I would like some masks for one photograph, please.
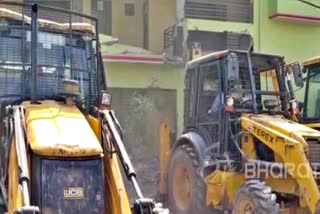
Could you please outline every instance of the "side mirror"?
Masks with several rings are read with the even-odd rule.
[[[231,53],[228,57],[227,62],[227,70],[228,80],[238,80],[239,78],[239,62],[238,57],[235,53]]]
[[[294,79],[296,86],[301,88],[302,87],[304,86],[304,83],[302,71],[299,63],[296,63],[292,64],[292,69],[294,77]]]

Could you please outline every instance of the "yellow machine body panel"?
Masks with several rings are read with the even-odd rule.
[[[313,57],[304,61],[303,64],[303,66],[308,66],[313,65],[319,63],[320,63],[320,56],[317,56]]]
[[[320,128],[320,123],[307,123],[309,124],[304,124],[304,125],[313,129],[315,129],[319,130]]]
[[[260,123],[266,126],[282,133],[288,136],[293,137],[294,134],[302,136],[319,136],[319,132],[304,125],[288,120],[281,116],[260,115],[256,116],[252,116],[249,118]]]
[[[14,213],[14,210],[23,206],[22,195],[21,189],[19,185],[19,175],[17,159],[16,146],[15,141],[13,138],[10,148],[9,159],[9,163],[8,170],[10,174],[10,178],[8,181],[8,213]]]
[[[319,132],[309,127],[286,119],[281,116],[260,115],[258,116],[251,116],[250,119],[263,125],[282,134],[298,141],[303,147],[305,152],[306,151],[307,153],[308,147],[308,146],[306,142],[303,137],[303,136],[314,137],[320,137]]]
[[[320,195],[317,184],[313,176],[313,173],[306,156],[306,152],[304,147],[306,144],[302,136],[306,134],[314,136],[318,136],[316,131],[302,125],[289,121],[286,124],[285,119],[277,119],[276,117],[268,116],[263,116],[241,117],[241,126],[247,131],[258,139],[271,149],[281,159],[281,163],[284,164],[288,174],[297,182],[297,192],[300,198],[300,205],[303,207],[307,206],[312,213],[314,212],[320,200]],[[300,126],[302,127],[298,132]],[[287,131],[288,135],[285,134]]]
[[[102,148],[100,143],[85,117],[76,106],[61,104],[54,101],[44,101],[39,104],[33,105],[28,102],[23,103],[26,112],[25,117],[27,136],[28,143],[30,144],[32,150],[39,155],[57,157],[80,157],[101,155],[102,151]]]
[[[243,173],[233,172],[226,172],[218,170],[211,173],[205,178],[205,182],[207,187],[206,200],[206,205],[209,206],[214,206],[214,207],[222,204],[227,206],[225,207],[231,207],[232,202],[235,193],[239,187],[245,180],[244,174]]]
[[[271,77],[272,79],[273,88],[275,91],[279,91],[279,89],[278,78],[275,70],[273,68],[272,70],[268,70],[260,73],[260,77],[262,78],[266,78]]]
[[[105,175],[106,181],[105,179],[106,184],[108,187],[107,189],[108,195],[112,195],[111,200],[108,201],[108,203],[107,207],[111,207],[112,213],[116,214],[119,213],[131,214],[131,210],[129,201],[125,186],[122,177],[119,164],[117,155],[115,153],[111,156],[106,157],[104,162],[105,166]]]
[[[111,155],[107,153],[104,157],[104,170],[106,189],[107,194],[111,196],[107,202],[107,208],[111,209],[111,213],[115,214],[120,213],[130,214],[131,212],[130,204],[122,176],[117,155],[114,153]],[[92,116],[88,116],[87,119],[89,123],[97,138],[100,138],[99,134],[100,124],[98,120]]]
[[[164,122],[160,125],[160,137],[159,152],[160,160],[164,160],[159,163],[159,174],[160,172],[159,184],[158,189],[160,194],[165,194],[166,190],[166,183],[165,179],[167,170],[168,161],[170,153],[170,133],[171,127],[168,121]]]

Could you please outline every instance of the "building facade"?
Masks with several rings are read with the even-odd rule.
[[[255,51],[272,52],[286,56],[290,60],[301,60],[317,54],[320,45],[315,42],[319,32],[320,10],[297,0],[168,0],[59,0],[55,1],[47,0],[25,0],[23,2],[43,4],[86,13],[95,16],[99,19],[99,27],[100,33],[111,35],[119,39],[120,43],[146,49],[157,55],[167,54],[166,57],[175,59],[186,54],[191,54],[192,50],[196,48],[201,49],[202,56],[213,50],[218,50],[226,48],[236,48],[245,49],[253,45]],[[317,4],[318,0],[307,0],[312,3]],[[248,41],[248,34],[252,37],[252,41]],[[303,48],[299,47],[302,42],[304,44]]]
[[[181,0],[184,9],[182,15],[188,34],[187,36],[190,48],[192,43],[197,42],[204,54],[213,50],[219,50],[224,46],[227,48],[235,48],[246,49],[252,45],[255,51],[268,52],[276,53],[285,56],[288,61],[300,61],[315,55],[319,52],[320,44],[316,42],[320,31],[319,20],[320,22],[320,10],[297,0],[227,0],[223,1],[217,0]],[[247,34],[250,34],[252,41],[248,42]],[[318,4],[317,0],[310,0],[311,3]],[[208,39],[201,39],[204,37],[212,38],[210,42]]]

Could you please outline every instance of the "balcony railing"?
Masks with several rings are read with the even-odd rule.
[[[185,7],[185,16],[188,18],[202,19],[211,20],[226,21],[239,22],[252,23],[253,19],[253,3],[249,0],[223,0],[225,1],[217,0],[212,0],[208,1],[202,0],[186,0]]]

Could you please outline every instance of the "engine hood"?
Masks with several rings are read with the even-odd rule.
[[[62,157],[74,157],[97,156],[102,154],[102,148],[100,143],[83,114],[76,106],[70,106],[52,101],[43,101],[38,104],[33,105],[28,102],[22,104],[25,108],[25,119],[28,142],[31,148],[35,153],[43,156]]]
[[[291,121],[287,119],[282,116],[262,115],[252,115],[251,114],[250,119],[254,121],[262,124],[287,136],[295,139],[301,142],[305,142],[304,137],[320,138],[320,132],[316,130],[301,124]]]

